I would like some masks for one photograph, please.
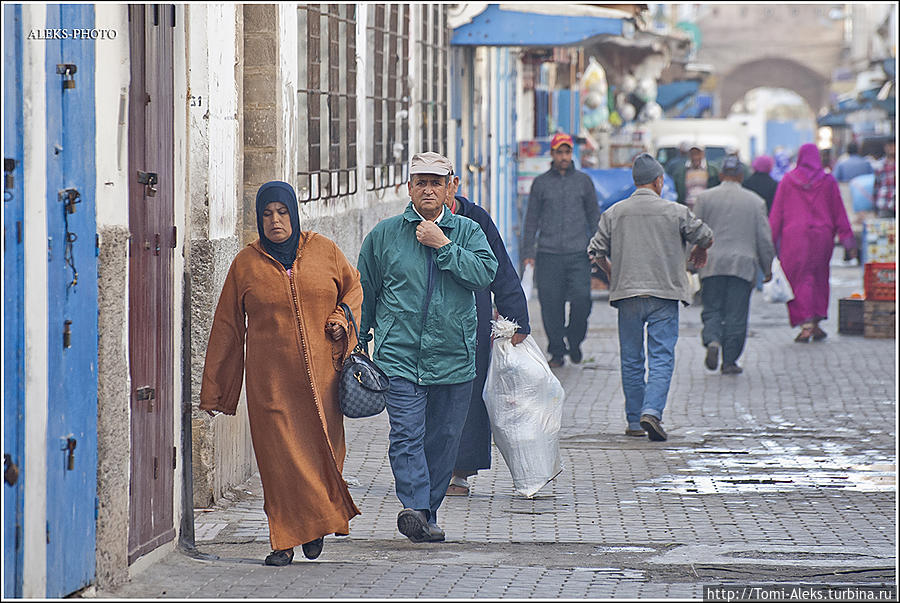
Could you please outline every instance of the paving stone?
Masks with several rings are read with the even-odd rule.
[[[218,554],[220,560],[201,562],[174,551],[116,590],[98,593],[99,597],[144,598],[284,597],[289,598],[702,598],[702,584],[730,582],[711,565],[700,579],[689,565],[663,566],[660,571],[646,572],[648,558],[687,546],[720,547],[738,545],[745,551],[777,549],[815,553],[829,547],[865,548],[896,547],[895,342],[837,334],[837,299],[861,288],[861,267],[833,267],[831,318],[823,325],[830,335],[823,343],[796,345],[784,304],[768,304],[754,291],[742,375],[730,377],[704,369],[699,306],[682,308],[675,370],[663,419],[670,439],[660,443],[624,436],[624,405],[619,372],[616,312],[603,297],[594,301],[582,364],[554,369],[566,391],[560,438],[563,472],[530,501],[514,493],[511,476],[497,448],[493,447],[492,468],[471,478],[471,496],[445,498],[438,519],[447,534],[447,543],[415,545],[398,533],[395,518],[400,509],[387,456],[388,416],[345,421],[348,447],[344,474],[361,515],[352,520],[348,538],[327,537],[323,557],[310,563],[299,555],[289,568],[267,568],[261,562],[270,549],[258,475],[236,490],[233,497],[194,514],[198,549]],[[896,583],[895,571],[877,567],[854,578],[857,583]],[[546,347],[537,300],[530,301],[533,335],[542,348]],[[740,574],[741,581],[773,581],[772,567],[756,566],[756,573]]]

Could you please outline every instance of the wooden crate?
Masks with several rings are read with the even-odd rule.
[[[864,300],[861,298],[843,298],[838,300],[838,313],[839,321],[838,332],[841,334],[854,335],[863,335],[864,331]]]
[[[895,319],[896,303],[893,301],[885,301],[865,300],[864,305],[864,337],[873,338],[895,338]]]
[[[864,290],[866,299],[885,301],[891,301],[895,300],[895,262],[871,262],[865,264],[864,275]]]

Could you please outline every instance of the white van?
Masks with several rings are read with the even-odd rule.
[[[645,124],[646,139],[649,143],[650,151],[657,159],[663,165],[678,154],[678,146],[683,142],[704,146],[707,162],[720,163],[726,154],[726,150],[730,147],[738,149],[740,159],[745,163],[750,163],[750,136],[747,126],[739,122],[725,119],[704,119],[683,118],[679,119],[661,119]]]

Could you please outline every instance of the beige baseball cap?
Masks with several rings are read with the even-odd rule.
[[[410,175],[419,174],[432,174],[444,176],[448,175],[452,173],[452,165],[449,159],[435,152],[426,152],[415,154],[411,159],[409,173]]]

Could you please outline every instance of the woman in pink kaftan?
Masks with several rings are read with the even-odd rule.
[[[794,341],[804,343],[823,340],[827,335],[817,324],[827,318],[829,299],[829,266],[837,236],[851,257],[857,257],[856,243],[835,178],[823,170],[818,148],[812,143],[800,146],[796,168],[787,173],[778,185],[769,218],[773,239],[785,274],[793,289],[794,299],[787,303],[791,327],[801,325],[801,331]]]

